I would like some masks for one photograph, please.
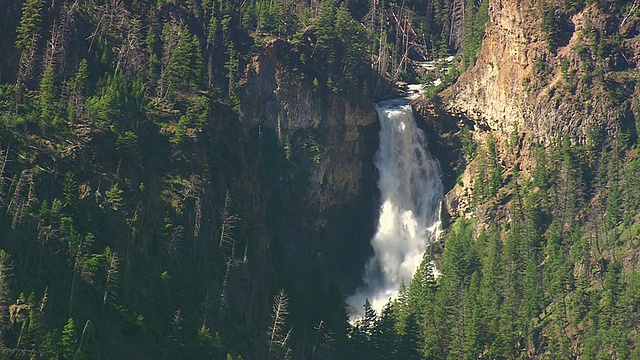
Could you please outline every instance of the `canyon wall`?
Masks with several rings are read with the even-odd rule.
[[[355,287],[361,278],[360,272],[370,251],[369,242],[374,230],[377,211],[375,170],[373,159],[377,147],[379,124],[373,104],[362,100],[347,99],[332,92],[315,88],[313,82],[287,65],[287,57],[297,57],[296,47],[281,40],[273,40],[264,44],[264,51],[254,57],[248,67],[240,95],[242,125],[257,146],[256,151],[260,157],[262,180],[266,190],[269,226],[278,252],[290,260],[289,264],[299,276],[317,276],[335,284],[317,284],[320,288],[337,284],[343,291]]]
[[[485,144],[490,132],[497,143],[499,156],[504,169],[517,167],[527,178],[531,178],[534,163],[531,150],[534,145],[558,144],[561,139],[568,136],[572,144],[585,144],[593,135],[609,141],[622,133],[628,134],[633,138],[637,136],[636,122],[639,97],[636,68],[640,63],[640,38],[637,11],[633,11],[632,3],[597,2],[570,8],[568,4],[529,0],[521,1],[489,0],[489,20],[476,65],[461,75],[455,84],[441,93],[442,109],[448,114],[471,120],[473,137],[478,144]],[[472,212],[471,195],[477,164],[473,161],[459,177],[458,186],[446,197],[445,206],[452,216],[463,216]]]

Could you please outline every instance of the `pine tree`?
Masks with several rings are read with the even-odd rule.
[[[484,310],[483,315],[483,322],[485,326],[484,343],[491,344],[499,330],[499,320],[498,315],[503,301],[501,289],[503,281],[504,269],[502,258],[502,241],[497,227],[493,226],[488,232],[481,235],[477,241],[482,244],[486,242],[484,253],[482,257],[482,268],[480,290],[480,302]]]
[[[367,298],[363,306],[364,308],[364,317],[360,321],[358,326],[363,334],[364,334],[369,341],[372,337],[374,332],[377,315],[375,311]]]
[[[167,83],[173,88],[179,90],[188,90],[193,84],[198,85],[199,80],[202,67],[202,57],[199,44],[197,38],[192,36],[186,26],[181,26],[180,31],[179,40],[172,52],[168,62],[166,71],[167,75]]]
[[[616,322],[618,315],[624,315],[617,312],[617,307],[618,301],[623,292],[623,285],[621,277],[622,275],[622,265],[616,261],[609,265],[603,281],[603,304],[602,313],[605,324],[610,325]]]
[[[52,67],[48,67],[44,72],[41,80],[39,92],[40,112],[41,124],[47,126],[52,125],[56,116],[56,103],[55,94],[54,75],[54,71]]]
[[[362,76],[362,63],[361,58],[364,47],[364,38],[361,32],[361,26],[353,18],[350,12],[344,3],[337,8],[334,30],[334,32],[340,42],[339,53],[341,73],[339,79],[338,89],[342,92],[352,92],[358,84]]]
[[[376,319],[371,339],[372,346],[368,346],[368,350],[372,353],[363,354],[364,358],[393,359],[399,358],[397,352],[398,350],[397,345],[398,338],[396,330],[397,320],[397,314],[390,300],[382,309],[380,314]]]
[[[42,0],[25,0],[22,10],[22,14],[19,26],[16,31],[17,34],[16,47],[21,50],[30,49],[41,36],[40,31],[40,27],[42,20]]]
[[[453,230],[446,243],[443,258],[442,274],[435,300],[438,329],[443,338],[442,346],[448,357],[453,358],[459,358],[463,356],[467,320],[465,310],[468,305],[465,301],[464,294],[468,287],[473,273],[477,270],[479,263],[475,249],[472,245],[472,222],[459,218],[453,226]]]
[[[61,354],[64,359],[73,359],[76,352],[76,345],[77,339],[76,334],[76,330],[73,318],[69,318],[63,329],[61,339]]]
[[[421,359],[420,349],[421,347],[421,330],[416,314],[410,313],[408,317],[405,319],[402,333],[398,334],[397,345],[397,355],[396,359],[401,359],[414,360]]]
[[[327,59],[329,62],[336,57],[333,49],[335,49],[334,41],[335,37],[334,27],[336,23],[336,9],[333,0],[322,0],[319,5],[318,12],[314,22],[317,38],[317,43],[316,45],[318,49],[324,52],[329,52]]]
[[[418,321],[422,321],[427,315],[431,313],[430,309],[434,300],[437,285],[434,274],[434,270],[432,261],[428,251],[426,251],[420,264],[413,277],[408,289],[408,301],[410,309],[416,314]]]
[[[475,65],[476,60],[483,38],[486,24],[488,21],[488,0],[480,1],[479,7],[477,1],[468,1],[469,5],[466,10],[463,27],[463,38],[462,42],[463,50],[463,66],[466,68]]]
[[[69,101],[67,111],[70,120],[74,121],[85,116],[84,104],[88,91],[88,83],[89,71],[86,59],[82,59],[79,64],[76,76],[69,80],[67,84],[67,92],[69,97]]]
[[[482,310],[480,299],[480,274],[476,270],[471,277],[468,289],[465,293],[464,302],[465,306],[464,310],[465,324],[465,328],[463,346],[462,350],[464,359],[477,359],[482,351],[482,336],[485,332],[482,315]]]
[[[488,178],[488,196],[495,196],[498,190],[502,185],[502,169],[497,152],[495,140],[490,132],[487,142],[487,164],[489,173]]]

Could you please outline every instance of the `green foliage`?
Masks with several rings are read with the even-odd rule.
[[[288,38],[292,36],[298,28],[299,24],[298,15],[296,11],[296,5],[294,1],[288,0],[283,0],[281,1],[271,1],[273,2],[260,1],[259,4],[260,10],[258,23],[260,32],[271,33],[283,38]],[[249,15],[246,15],[247,19],[243,18],[243,23],[247,25],[253,21],[249,20]],[[248,10],[245,14],[249,14]]]
[[[114,210],[118,210],[123,204],[123,200],[122,193],[123,195],[123,190],[119,188],[118,183],[114,183],[111,188],[105,191],[105,202]]]
[[[452,62],[447,64],[445,59],[441,58],[439,61],[434,74],[427,72],[425,74],[420,80],[423,86],[424,96],[428,99],[434,100],[438,94],[447,87],[455,82],[459,74],[455,60]],[[435,81],[440,78],[440,81]]]
[[[331,0],[322,0],[319,5],[318,10],[318,14],[315,18],[314,24],[317,36],[317,48],[320,50],[329,52],[328,57],[330,61],[335,54],[331,54],[332,44],[335,40],[334,31],[334,25],[336,22],[336,10],[335,3]]]
[[[261,174],[246,171],[249,163],[257,166],[264,158],[251,153],[254,144],[248,143],[239,120],[241,98],[252,88],[246,84],[248,65],[276,36],[287,51],[276,50],[277,61],[322,97],[328,89],[342,95],[361,96],[370,71],[369,61],[362,61],[369,35],[350,9],[325,0],[322,12],[314,5],[287,0],[234,2],[214,1],[178,3],[141,1],[121,2],[107,9],[84,2],[44,4],[40,1],[27,0],[22,7],[8,7],[6,18],[18,15],[16,21],[0,26],[10,40],[0,48],[17,63],[2,71],[0,90],[0,133],[2,168],[0,176],[0,215],[2,254],[32,254],[20,259],[15,270],[0,262],[0,340],[2,348],[40,358],[124,358],[134,355],[171,358],[267,358],[265,335],[253,330],[265,324],[269,316],[267,295],[277,281],[290,285],[279,271],[272,278],[271,251],[263,247],[263,216],[255,212],[260,200]],[[328,296],[325,285],[309,291],[319,295],[317,316],[325,319],[315,344],[315,358],[327,357],[335,344],[343,344],[347,323],[339,290]],[[315,166],[324,160],[323,141],[317,134],[304,133],[288,156],[301,156],[306,161],[287,165]],[[308,325],[299,301],[310,295],[298,293],[292,317],[291,349],[312,349],[309,338],[297,336],[319,324]],[[17,291],[44,295],[42,299],[22,299],[30,310],[28,322],[9,325],[8,307],[16,301],[9,296]],[[238,194],[237,204],[224,200],[227,187]],[[10,39],[18,19],[17,40]],[[240,223],[239,212],[250,214]],[[405,327],[416,325],[407,319]]]
[[[80,95],[87,95],[89,83],[88,81],[89,77],[89,71],[88,64],[86,59],[82,59],[79,64],[77,72],[75,77],[70,81],[71,85],[71,91],[72,91]]]
[[[477,160],[476,176],[474,190],[474,201],[478,202],[482,200],[495,197],[498,191],[501,187],[503,183],[502,178],[502,167],[498,155],[495,140],[491,134],[488,138],[485,151],[480,151]]]
[[[422,350],[422,358],[510,358],[517,359],[540,358],[633,358],[639,340],[633,322],[640,318],[638,269],[633,263],[637,244],[639,203],[627,200],[640,184],[636,175],[638,154],[625,141],[613,139],[603,142],[594,133],[585,145],[573,145],[566,137],[555,147],[534,149],[535,166],[532,183],[516,184],[524,180],[515,175],[509,188],[509,221],[493,220],[483,228],[474,228],[474,222],[459,218],[450,229],[446,239],[437,281],[430,274],[428,262],[422,261],[405,296],[402,289],[394,304],[408,303],[408,313],[416,314],[420,329],[419,346]],[[396,305],[384,321],[397,324],[407,318],[402,305]],[[479,154],[485,167],[490,168],[489,154],[497,152],[489,139],[486,149]],[[590,196],[584,193],[583,175],[592,171],[594,178]],[[387,347],[377,352],[399,354],[396,337]],[[587,151],[592,153],[601,145],[608,151],[589,160],[584,157]],[[476,207],[494,206],[494,198],[479,198]],[[483,171],[483,185],[489,186],[490,171]],[[626,211],[635,214],[625,220]],[[495,196],[501,197],[503,192],[499,190]]]
[[[488,193],[490,196],[494,196],[502,185],[502,167],[499,162],[499,158],[497,153],[496,144],[494,138],[490,135],[487,142],[487,152],[488,161],[487,165],[488,169],[488,181],[489,189]]]
[[[537,75],[543,75],[541,76],[548,75],[550,72],[550,68],[548,63],[544,60],[540,58],[535,58],[534,61],[534,70]]]
[[[57,118],[57,108],[56,110],[57,102],[55,97],[54,74],[53,67],[49,67],[44,71],[40,85],[39,103],[40,107],[40,119],[42,126],[48,126],[55,125],[53,120]]]
[[[365,38],[359,23],[355,21],[346,6],[343,4],[337,8],[335,23],[333,29],[334,33],[339,41],[336,52],[339,60],[340,66],[342,70],[339,79],[336,83],[338,92],[347,93],[355,93],[358,89],[352,88],[361,84],[363,76],[362,54],[364,50],[364,46]]]
[[[485,31],[485,27],[489,20],[488,7],[489,0],[480,1],[479,8],[476,1],[470,1],[465,17],[463,31],[463,69],[469,68],[475,64]]]
[[[9,288],[12,269],[12,263],[9,254],[4,250],[0,248],[0,336],[4,336],[4,330],[9,326],[9,320],[7,317],[9,306],[11,300],[10,295],[10,288]]]
[[[474,140],[470,130],[469,126],[466,125],[462,127],[462,132],[460,136],[461,142],[461,150],[463,155],[468,162],[474,159],[477,153],[477,146]]]
[[[197,96],[197,97],[190,99],[189,106],[185,114],[181,116],[176,126],[175,127],[173,135],[170,141],[174,144],[182,144],[188,139],[196,140],[198,135],[206,124],[210,114],[210,104],[209,99],[203,96]]]
[[[312,159],[315,164],[320,164],[322,160],[322,152],[320,146],[316,140],[316,136],[315,138],[311,133],[307,139],[302,145],[302,149],[307,151],[306,152],[310,155]],[[286,152],[286,147],[285,149]],[[285,145],[286,146],[286,142]]]
[[[555,6],[547,6],[543,12],[541,27],[549,51],[554,51],[558,47],[562,30],[560,25],[560,21],[556,13],[557,10]]]
[[[199,43],[197,37],[192,36],[187,27],[183,25],[180,30],[178,42],[172,52],[168,62],[166,70],[167,76],[167,82],[169,86],[176,90],[185,90],[194,85],[198,87],[201,78],[203,62]]]
[[[276,332],[272,358],[286,356],[289,347],[301,358],[433,359],[454,358],[633,358],[637,356],[640,280],[634,268],[640,206],[640,158],[627,139],[611,142],[601,127],[588,132],[586,146],[567,143],[537,151],[532,185],[515,169],[503,169],[494,139],[478,148],[466,128],[462,134],[462,150],[467,159],[478,161],[475,207],[499,214],[487,228],[475,228],[472,221],[458,220],[450,231],[442,257],[434,254],[441,276],[427,253],[408,287],[377,314],[366,302],[364,320],[348,325],[341,292],[327,278],[330,250],[319,252],[307,272],[287,273],[289,248],[283,245],[292,234],[272,228],[282,210],[276,189],[256,168],[271,167],[277,174],[278,189],[299,188],[297,176],[322,163],[325,143],[319,133],[300,132],[284,139],[284,157],[291,161],[269,162],[265,149],[276,136],[261,128],[258,145],[245,140],[246,126],[254,122],[240,116],[241,99],[254,91],[256,64],[264,65],[260,55],[276,56],[278,73],[289,70],[319,98],[329,91],[355,99],[372,93],[385,82],[370,73],[393,79],[411,76],[402,64],[404,32],[421,45],[422,57],[444,58],[449,52],[455,2],[308,2],[285,0],[209,1],[188,3],[127,1],[103,7],[87,2],[47,2],[26,0],[22,6],[7,6],[2,29],[7,40],[0,47],[14,65],[2,69],[0,89],[0,209],[0,337],[2,356],[56,359],[149,357],[154,358],[268,358],[269,296],[279,285],[291,290],[291,332]],[[636,84],[629,82],[623,69],[611,77],[612,56],[627,53],[620,38],[587,23],[575,55],[582,63],[563,61],[561,71],[568,89],[601,86],[613,100],[631,99]],[[486,25],[488,1],[465,2],[461,63],[438,65],[443,84],[427,90],[433,97],[475,62]],[[550,47],[560,43],[562,19],[584,6],[582,1],[563,1],[546,10],[541,24]],[[620,20],[631,10],[628,2],[606,3]],[[535,62],[536,74],[549,74],[551,65],[542,58]],[[232,205],[228,189],[236,196]]]
[[[22,10],[22,14],[19,27],[16,31],[17,35],[16,44],[17,49],[28,50],[33,49],[37,40],[41,37],[40,28],[42,21],[42,0],[26,0],[23,5]]]
[[[74,322],[74,318],[69,318],[62,331],[61,338],[61,354],[62,358],[67,359],[73,359],[76,347],[77,338],[76,337],[76,331]]]

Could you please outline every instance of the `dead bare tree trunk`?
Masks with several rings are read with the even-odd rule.
[[[12,218],[12,227],[14,230],[16,226],[24,221],[25,216],[27,215],[31,205],[37,201],[35,193],[35,186],[33,178],[33,171],[29,170],[23,170],[20,176],[14,181],[15,185],[12,197],[7,207],[7,212]],[[25,193],[25,188],[28,187]]]
[[[103,309],[107,302],[110,297],[114,295],[115,289],[115,284],[117,280],[118,276],[118,272],[119,264],[120,260],[117,253],[109,251],[106,255],[107,255],[107,267],[106,274],[105,289],[103,297]]]
[[[232,235],[232,230],[234,229],[237,222],[240,219],[238,215],[234,214],[231,209],[232,202],[231,197],[229,192],[227,191],[225,198],[224,207],[223,211],[221,215],[220,237],[219,242],[219,247],[221,248],[225,246],[233,245],[235,242]]]
[[[282,289],[276,297],[272,310],[272,318],[273,322],[269,328],[269,333],[270,337],[268,358],[269,360],[273,358],[278,359],[282,355],[285,359],[288,358],[290,351],[287,344],[291,333],[291,329],[285,332],[284,325],[285,327],[286,317],[288,314],[288,298]]]

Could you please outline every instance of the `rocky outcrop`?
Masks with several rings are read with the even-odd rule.
[[[628,108],[606,94],[587,96],[581,101],[579,95],[593,89],[593,85],[580,83],[568,93],[562,90],[564,83],[561,63],[566,62],[569,66],[577,68],[582,64],[577,46],[584,43],[584,30],[590,27],[599,27],[598,19],[609,19],[615,29],[607,29],[611,24],[601,24],[602,31],[617,31],[621,21],[602,14],[596,5],[590,5],[578,11],[565,20],[563,32],[568,41],[557,49],[549,49],[541,25],[542,11],[538,1],[515,1],[489,0],[490,25],[488,24],[476,66],[461,76],[456,84],[443,93],[447,110],[454,113],[461,113],[479,122],[486,123],[490,129],[509,134],[515,131],[530,133],[537,141],[554,142],[561,134],[568,134],[579,141],[585,138],[590,124],[602,126],[607,132],[613,133],[621,121],[628,117]],[[602,59],[604,71],[612,70],[614,59]],[[625,67],[630,68],[637,64],[637,54],[628,57]],[[635,34],[624,41],[631,46],[637,41]]]
[[[270,130],[275,131],[278,144],[283,148],[297,145],[292,143],[294,134],[299,131],[315,131],[318,138],[314,140],[317,146],[310,183],[315,194],[306,200],[315,202],[322,209],[340,205],[363,193],[363,183],[371,179],[364,179],[365,162],[371,160],[371,148],[373,138],[367,137],[377,125],[377,115],[372,104],[351,102],[333,93],[321,93],[313,90],[308,81],[298,78],[280,59],[285,53],[292,52],[291,45],[281,40],[275,40],[265,44],[265,51],[253,59],[247,72],[246,83],[243,87],[242,112],[241,118],[246,129],[261,127],[261,131]]]
[[[473,120],[474,139],[481,145],[491,131],[497,143],[499,155],[506,170],[517,165],[526,178],[530,175],[534,163],[529,150],[534,143],[553,144],[567,134],[574,143],[583,143],[594,129],[611,138],[621,131],[629,132],[633,137],[637,134],[632,97],[638,97],[638,89],[634,90],[634,68],[640,65],[640,37],[637,31],[630,30],[630,24],[638,21],[632,12],[623,12],[610,2],[593,3],[578,9],[566,9],[562,4],[529,0],[519,1],[489,0],[489,21],[476,65],[460,76],[457,82],[442,93],[441,99],[444,112]],[[461,177],[459,183],[445,199],[445,206],[452,217],[473,213],[470,199],[475,165],[471,163]],[[556,46],[549,46],[548,35],[542,29],[544,11],[552,11],[562,31]],[[519,150],[516,155],[506,150],[516,139]],[[597,44],[606,50],[596,50]]]
[[[301,277],[316,271],[325,272],[325,280],[340,283],[345,291],[361,279],[359,273],[369,252],[369,241],[375,227],[376,203],[375,169],[373,159],[377,146],[378,121],[374,107],[369,103],[348,100],[336,94],[315,89],[312,82],[295,71],[290,59],[298,56],[296,47],[282,40],[272,40],[264,44],[264,50],[252,59],[240,90],[241,117],[242,125],[258,146],[264,184],[268,193],[268,216],[276,247],[281,250]]]

